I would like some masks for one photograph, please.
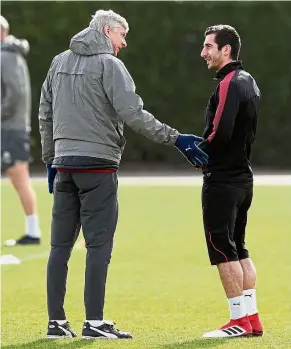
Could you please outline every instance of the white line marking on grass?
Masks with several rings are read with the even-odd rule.
[[[122,186],[201,186],[203,182],[202,176],[138,176],[127,176],[119,175],[119,184]],[[291,186],[291,175],[254,175],[254,182],[256,186]],[[46,177],[32,177],[33,182],[46,182]],[[4,177],[1,181],[5,182],[8,180]]]
[[[129,176],[119,176],[119,184],[126,186],[202,186],[203,182],[202,176],[147,176],[143,177]],[[282,186],[291,185],[291,175],[258,175],[254,177],[254,182],[256,186]]]

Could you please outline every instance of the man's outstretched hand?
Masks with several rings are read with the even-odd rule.
[[[204,140],[203,138],[195,136],[195,135],[184,134],[180,134],[177,139],[174,145],[186,158],[191,164],[197,168],[200,168],[206,165],[208,161],[208,155],[198,147],[199,143],[203,142]]]

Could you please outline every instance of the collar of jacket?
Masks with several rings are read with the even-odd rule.
[[[214,80],[221,80],[228,74],[234,70],[241,69],[243,69],[242,62],[243,61],[234,61],[229,63],[224,66],[217,72],[215,77]]]

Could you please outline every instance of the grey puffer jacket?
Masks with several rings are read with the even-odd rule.
[[[88,27],[72,38],[69,49],[54,58],[45,81],[42,87],[39,112],[39,118],[42,147],[42,158],[45,163],[52,163],[54,158],[61,157],[79,156],[94,157],[109,160],[119,164],[125,143],[123,132],[124,122],[135,131],[155,142],[173,145],[178,135],[178,131],[160,122],[151,114],[143,109],[143,101],[135,92],[135,85],[129,73],[123,63],[113,55],[113,48],[110,40],[92,27]]]
[[[25,40],[20,40],[11,35],[1,42],[1,129],[14,130],[23,130],[30,131],[31,111],[31,91],[29,71],[24,56],[29,52],[29,43]]]

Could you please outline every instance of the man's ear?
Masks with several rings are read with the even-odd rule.
[[[103,32],[106,37],[109,37],[110,28],[109,25],[105,25],[103,29]]]
[[[223,50],[223,55],[225,56],[229,56],[227,55],[231,56],[231,46],[229,45],[225,45],[222,50]]]

